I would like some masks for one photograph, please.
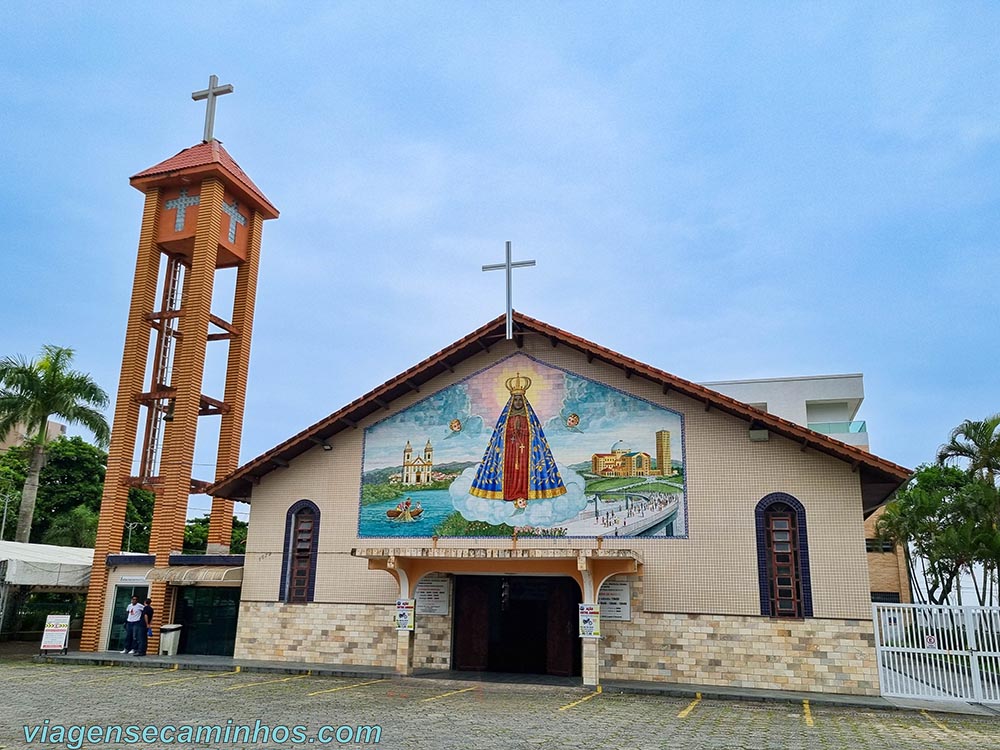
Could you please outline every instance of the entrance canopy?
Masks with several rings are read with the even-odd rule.
[[[472,547],[452,548],[426,547],[404,548],[354,548],[351,555],[368,559],[368,569],[385,570],[394,576],[400,584],[400,597],[410,598],[418,581],[425,575],[433,572],[472,575],[562,575],[574,578],[580,586],[584,602],[594,602],[601,585],[609,577],[619,574],[634,574],[640,572],[643,564],[642,553],[638,550],[619,548],[603,549],[599,546],[580,548],[483,548]]]
[[[144,574],[147,581],[164,581],[176,584],[183,583],[210,582],[243,582],[243,567],[224,568],[216,566],[172,566],[163,568],[151,568]]]
[[[0,568],[6,562],[6,570],[1,582],[12,585],[42,586],[86,590],[89,582],[94,550],[89,548],[64,547],[60,546],[0,541]]]

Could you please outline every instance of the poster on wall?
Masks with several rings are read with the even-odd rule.
[[[579,634],[581,638],[599,638],[601,634],[600,630],[601,608],[599,605],[583,603],[579,605]]]
[[[397,631],[414,631],[415,627],[415,619],[414,615],[415,609],[415,599],[396,599],[396,612],[394,616],[394,624]]]
[[[686,514],[683,416],[675,411],[517,353],[365,429],[358,536],[363,537],[648,537],[686,537]]]

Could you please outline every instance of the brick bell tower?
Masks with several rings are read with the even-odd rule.
[[[214,479],[220,479],[238,467],[263,221],[278,218],[278,211],[213,136],[216,97],[233,92],[232,85],[219,86],[214,74],[207,89],[192,94],[192,99],[208,101],[203,142],[131,177],[130,184],[145,195],[135,272],[92,571],[86,606],[81,651],[98,651],[109,593],[106,557],[121,551],[129,487],[142,487],[156,493],[149,551],[155,558],[155,568],[167,568],[170,554],[182,550],[189,495],[200,492],[211,482],[193,478],[193,462],[199,417],[219,417],[221,422]],[[213,498],[207,549],[209,554],[228,554],[232,529],[233,501]],[[206,352],[210,342],[228,342],[224,392],[221,399],[202,393]],[[227,321],[212,313],[213,286],[218,269],[237,269],[231,320]],[[159,622],[169,601],[169,583],[153,579],[150,594]],[[151,639],[149,649],[154,651],[158,644]]]

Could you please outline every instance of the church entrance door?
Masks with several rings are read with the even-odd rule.
[[[579,587],[572,578],[557,576],[474,576],[456,576],[453,664],[457,670],[529,673],[571,676],[580,674],[581,651],[577,628],[578,608],[581,598]]]

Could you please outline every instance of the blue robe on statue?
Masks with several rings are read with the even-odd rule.
[[[528,401],[524,400],[528,433],[527,442],[529,458],[523,467],[517,462],[505,459],[508,425],[513,397],[511,397],[500,414],[483,458],[469,491],[471,495],[488,499],[514,501],[524,496],[518,491],[518,497],[505,496],[504,470],[517,463],[519,470],[527,473],[527,490],[525,500],[533,500],[555,498],[567,492],[539,421]],[[506,486],[513,484],[524,486],[524,482],[507,481]]]

